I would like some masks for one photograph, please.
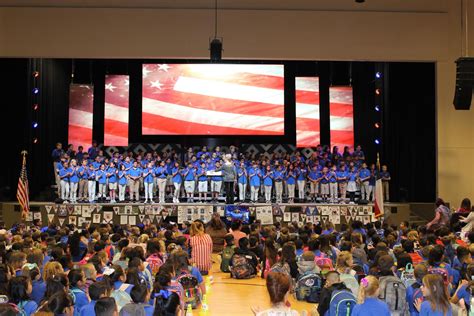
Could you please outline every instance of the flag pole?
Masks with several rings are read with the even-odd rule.
[[[26,165],[26,155],[29,153],[25,150],[22,150],[21,153],[22,157],[23,155],[22,164],[22,170],[24,170]],[[22,208],[21,217],[24,222],[26,219],[26,213],[24,205],[22,205]],[[28,189],[26,193],[27,194],[29,194]]]

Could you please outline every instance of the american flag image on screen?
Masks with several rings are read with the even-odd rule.
[[[330,128],[331,146],[338,146],[341,152],[344,146],[354,147],[354,129],[353,106],[353,89],[349,86],[335,86],[330,88]]]
[[[284,65],[216,64],[144,64],[142,70],[143,81],[142,94],[142,134],[147,135],[284,135]]]
[[[86,149],[90,147],[92,143],[93,121],[93,103],[94,97],[93,90],[93,85],[79,84],[71,84],[69,91],[69,115],[68,138],[68,143],[74,145],[75,147],[82,146]]]
[[[104,146],[128,146],[129,138],[128,139],[129,123],[129,75],[106,75],[105,80],[105,99],[104,122]]]
[[[320,108],[319,85],[319,77],[296,77],[295,79],[296,115],[296,129],[297,147],[315,147],[320,144]]]

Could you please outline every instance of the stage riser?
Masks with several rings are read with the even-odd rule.
[[[86,204],[57,204],[41,202],[31,202],[31,216],[40,216],[44,224],[48,223],[51,216],[53,223],[60,224],[59,218],[64,218],[61,222],[62,226],[70,223],[70,217],[73,217],[72,223],[80,224],[79,218],[83,218],[87,221],[92,221],[94,214],[101,214],[99,223],[92,223],[97,225],[104,222],[104,212],[113,212],[111,224],[119,224],[124,223],[124,216],[132,216],[136,224],[149,220],[156,224],[167,215],[165,221],[178,222],[178,209],[204,209],[210,213],[219,211],[226,206],[222,203],[215,204],[205,203],[173,203],[159,204],[125,203],[112,204],[108,203]],[[370,216],[370,221],[376,220],[371,216],[373,209],[373,205],[323,204],[306,203],[296,204],[279,204],[280,212],[275,204],[240,204],[250,208],[251,214],[251,220],[255,219],[255,213],[258,209],[263,210],[272,206],[273,222],[280,221],[285,224],[291,221],[298,221],[305,224],[307,218],[311,223],[319,219],[322,223],[329,221],[334,222],[338,228],[340,224],[346,223],[351,224],[353,220],[368,221],[364,216]],[[392,224],[398,224],[404,220],[408,220],[410,216],[410,204],[385,204],[385,220]],[[20,221],[19,203],[2,203],[2,209],[6,228]],[[95,206],[98,211],[94,210],[89,217],[82,217],[83,206],[88,207]],[[67,210],[66,216],[59,216],[60,209]],[[345,216],[350,209],[355,209],[357,213]],[[290,213],[290,220],[286,219],[283,213]],[[317,215],[312,215],[314,206],[318,211]],[[339,223],[332,217],[331,216],[339,215]],[[307,209],[311,209],[311,216],[306,216]],[[125,213],[125,209],[131,209],[131,214]],[[364,215],[364,209],[369,211]],[[298,213],[298,218],[293,214]],[[129,217],[126,224],[130,222]]]

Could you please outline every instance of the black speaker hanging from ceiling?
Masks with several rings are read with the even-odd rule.
[[[456,81],[455,94],[453,103],[456,110],[469,110],[472,102],[472,98],[474,83],[474,58],[466,57],[461,57],[456,62],[457,66],[456,75]]]

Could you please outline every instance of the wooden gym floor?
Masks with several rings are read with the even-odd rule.
[[[207,292],[207,303],[209,307],[207,314],[197,309],[193,311],[193,316],[200,315],[254,315],[250,307],[258,306],[264,309],[271,307],[265,284],[265,279],[258,277],[246,280],[238,280],[230,278],[230,274],[220,272],[218,263],[214,263],[210,276],[205,277]],[[304,310],[310,315],[317,305],[298,301],[291,295],[290,300],[292,308],[300,312]],[[209,279],[212,275],[212,281]]]

